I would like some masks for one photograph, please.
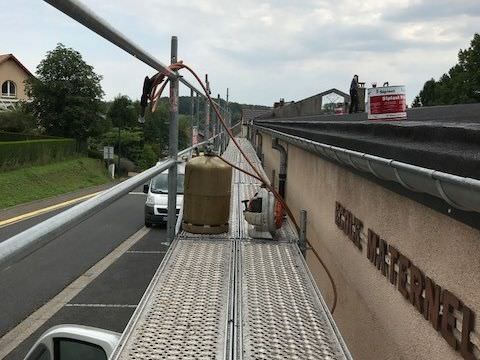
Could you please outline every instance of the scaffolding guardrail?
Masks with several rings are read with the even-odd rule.
[[[106,207],[121,197],[142,184],[148,181],[153,177],[175,165],[176,161],[172,159],[166,159],[153,167],[123,182],[118,184],[96,196],[62,212],[0,243],[0,270],[7,268],[50,242],[58,236]],[[214,140],[214,137],[208,140],[185,149],[179,152],[178,156],[190,154],[196,148],[202,147]]]

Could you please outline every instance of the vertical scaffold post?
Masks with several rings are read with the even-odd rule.
[[[194,92],[192,88],[190,91],[190,96],[191,106],[190,111],[191,129],[191,138],[190,145],[192,146],[194,143]]]
[[[306,250],[306,241],[307,221],[307,211],[305,210],[301,210],[300,213],[300,225],[299,244],[299,248],[305,258]]]
[[[169,136],[169,154],[170,158],[176,161],[178,153],[178,89],[179,83],[178,77],[170,80],[170,113]],[[167,231],[167,238],[170,243],[175,238],[176,215],[177,175],[177,165],[175,164],[168,170],[168,208]],[[172,64],[177,62],[178,41],[176,36],[172,36],[171,43],[171,62]]]
[[[212,132],[211,136],[216,136],[217,132],[216,131],[216,114],[214,110],[215,104],[212,104],[212,107],[210,108],[211,118],[211,125]],[[214,141],[214,147],[215,147],[217,140],[215,137]]]
[[[210,104],[208,100],[209,99],[205,99],[205,140],[208,140],[210,137]],[[210,88],[208,78],[208,74],[206,74],[205,77],[205,83],[207,91],[210,95]]]
[[[226,95],[226,111],[225,120],[228,128],[231,129],[231,123],[229,105],[229,88],[227,88]],[[226,148],[229,142],[229,137],[226,133],[225,135],[225,148]]]
[[[216,115],[215,117],[216,121],[215,123],[216,129],[216,133],[219,134],[218,141],[218,146],[221,153],[223,151],[222,147],[223,145],[222,133],[223,127],[220,126],[220,120]],[[223,116],[222,111],[222,109],[220,101],[221,101],[220,94],[218,94],[217,97],[217,101],[219,113]]]
[[[201,130],[200,129],[200,94],[198,93],[196,93],[196,123],[197,131]]]

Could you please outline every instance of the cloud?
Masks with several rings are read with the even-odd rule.
[[[192,66],[201,74],[209,73],[214,93],[224,94],[229,86],[233,101],[270,105],[281,97],[298,100],[332,87],[347,90],[352,74],[357,72],[363,81],[381,83],[385,81],[406,85],[408,101],[412,100],[426,81],[432,77],[437,78],[455,64],[458,50],[467,47],[480,22],[480,3],[476,0],[385,0],[381,1],[367,0],[299,0],[294,2],[285,0],[245,0],[220,2],[212,0],[179,0],[172,2],[161,0],[84,0],[85,4],[163,62],[168,64],[170,35],[179,35],[179,57]],[[29,0],[19,0],[11,4],[10,14],[0,13],[0,20],[7,20],[14,24],[22,19],[23,27],[5,38],[2,45],[23,56],[30,68],[36,66],[46,52],[60,41],[80,51],[104,78],[102,83],[108,99],[121,92],[137,98],[144,75],[154,73],[149,68],[42,2],[32,4]],[[189,94],[184,88],[180,93]]]
[[[445,19],[457,19],[464,16],[471,17],[480,17],[480,2],[477,0],[424,0],[422,1],[416,1],[411,4],[397,11],[389,13],[384,16],[384,20],[389,21],[402,22],[400,23],[406,22],[410,23],[419,21],[422,22],[433,20]]]

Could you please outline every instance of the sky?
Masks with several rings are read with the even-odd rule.
[[[224,97],[228,86],[231,101],[270,106],[281,98],[297,101],[334,87],[347,93],[353,74],[359,74],[359,80],[369,86],[372,82],[406,86],[408,103],[412,102],[427,79],[439,77],[456,63],[459,49],[467,48],[475,32],[480,32],[480,0],[474,0],[275,0],[175,0],[80,0],[90,9],[163,63],[169,63],[171,35],[177,35],[179,40],[179,58],[200,74],[208,73],[213,93]],[[33,72],[46,53],[60,43],[79,51],[86,62],[93,66],[97,73],[103,76],[102,85],[107,101],[119,94],[125,94],[136,100],[140,96],[144,76],[152,76],[155,71],[68,17],[43,1],[15,0],[2,7],[0,20],[4,30],[0,47],[0,53],[12,53]],[[183,86],[179,94],[186,95],[190,92]]]

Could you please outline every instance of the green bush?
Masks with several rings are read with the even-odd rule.
[[[0,142],[0,171],[14,169],[26,165],[39,165],[62,160],[74,157],[77,153],[77,147],[74,139],[49,139],[45,140],[14,141],[8,142]]]
[[[12,110],[4,111],[0,111],[0,130],[6,131],[17,132],[31,132],[36,130],[37,128],[34,117],[29,113],[27,109],[26,104],[22,103],[18,103]]]

